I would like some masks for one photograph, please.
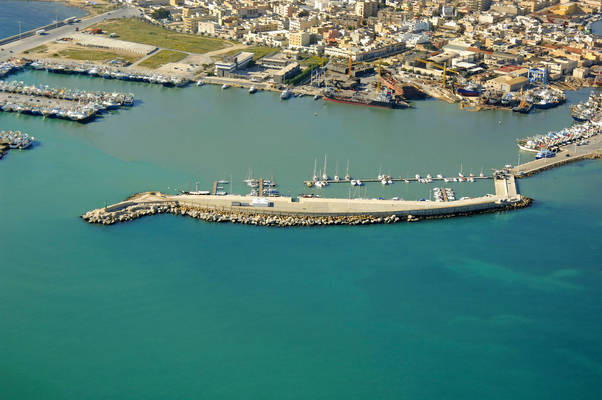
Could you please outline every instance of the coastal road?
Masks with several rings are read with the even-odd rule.
[[[85,18],[81,20],[81,22],[70,24],[53,29],[47,31],[47,34],[38,36],[36,35],[28,37],[0,46],[0,62],[15,56],[22,52],[60,38],[66,35],[74,33],[76,27],[83,30],[94,24],[101,22],[106,19],[110,19],[136,16],[140,14],[136,8],[130,7],[128,8],[122,8],[98,15]]]

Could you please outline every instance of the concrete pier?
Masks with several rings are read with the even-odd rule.
[[[50,98],[42,96],[14,93],[0,92],[0,106],[4,103],[12,103],[25,104],[37,107],[53,108],[57,107],[65,109],[72,109],[80,107],[82,104],[76,101],[62,99]]]
[[[580,146],[573,144],[561,147],[561,150],[557,153],[555,157],[535,160],[510,168],[509,172],[519,178],[530,176],[549,169],[564,165],[568,163],[589,159],[602,158],[602,135],[597,135],[588,139],[589,143]]]
[[[231,195],[222,196],[210,195],[169,195],[158,192],[149,192],[137,194],[122,202],[85,213],[82,218],[88,222],[108,225],[132,220],[143,216],[164,213],[187,215],[208,221],[245,223],[257,225],[280,226],[335,225],[350,225],[399,222],[412,222],[422,219],[445,218],[516,209],[528,206],[531,200],[517,193],[513,177],[500,174],[495,179],[496,194],[461,200],[441,202],[330,198],[280,197],[257,198],[249,196]]]

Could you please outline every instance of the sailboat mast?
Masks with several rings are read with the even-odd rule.
[[[345,179],[348,180],[350,179],[349,170],[349,159],[347,162],[347,168],[346,172]]]

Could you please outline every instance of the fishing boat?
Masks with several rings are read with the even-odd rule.
[[[517,106],[512,108],[512,111],[520,113],[527,114],[531,112],[533,108],[533,103],[523,101]]]
[[[249,89],[249,94],[253,94],[257,92],[257,88],[255,86],[251,86]]]
[[[334,91],[331,87],[330,89],[326,90],[323,97],[324,100],[338,103],[373,107],[393,109],[404,108],[408,106],[405,103],[397,101],[390,91],[381,91],[373,98],[358,94],[357,92],[350,96],[344,96]]]
[[[457,88],[456,91],[459,95],[467,97],[473,97],[480,96],[480,95],[482,91],[480,86],[476,84],[472,83],[467,84],[469,85],[463,86]]]
[[[537,152],[541,151],[539,145],[535,142],[531,140],[527,140],[523,139],[519,140],[517,144],[519,148],[520,149],[524,151],[533,152]]]
[[[285,90],[281,92],[280,99],[284,100],[288,99],[292,96],[292,92],[290,90],[286,89]]]

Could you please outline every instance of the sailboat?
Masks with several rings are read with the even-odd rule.
[[[327,164],[327,155],[325,155],[324,168],[322,176],[322,179],[326,181],[330,179],[328,175],[327,174],[326,170]]]
[[[328,184],[327,179],[321,179],[323,180],[318,180],[315,182],[315,186],[320,188],[328,186]],[[323,176],[326,174],[320,174]]]
[[[338,182],[340,181],[340,177],[338,175],[338,163],[337,161],[335,172],[334,181]]]
[[[350,180],[351,178],[351,177],[349,173],[349,159],[347,162],[347,169],[346,171],[345,180]]]
[[[317,165],[317,157],[315,160],[314,166],[313,177],[313,181],[316,182],[318,180],[318,176],[316,175]]]

